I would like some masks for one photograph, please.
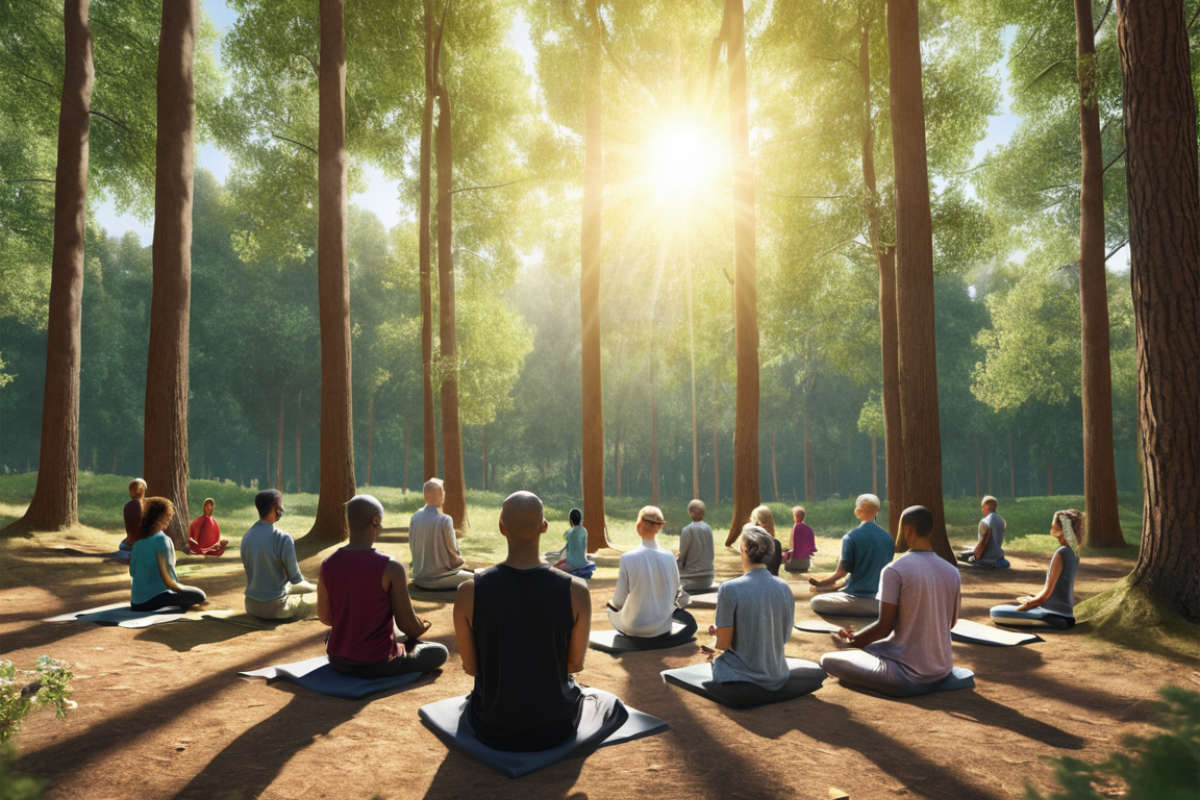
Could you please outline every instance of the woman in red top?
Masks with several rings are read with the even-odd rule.
[[[219,556],[223,554],[227,546],[227,540],[220,539],[220,528],[213,515],[215,504],[213,498],[206,498],[202,505],[202,515],[193,520],[189,528],[188,541],[189,552],[202,555]]]

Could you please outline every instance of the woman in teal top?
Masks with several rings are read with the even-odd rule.
[[[171,606],[186,608],[206,601],[206,594],[196,587],[179,584],[175,570],[175,553],[173,543],[164,533],[175,514],[174,505],[167,498],[153,497],[145,501],[141,524],[130,554],[129,570],[131,577],[131,608],[140,611],[148,611]]]
[[[1000,605],[990,609],[990,616],[998,624],[1014,626],[1044,626],[1062,629],[1072,627],[1075,623],[1073,612],[1073,586],[1079,561],[1077,551],[1079,546],[1078,537],[1082,530],[1082,513],[1074,508],[1054,512],[1050,533],[1060,545],[1051,558],[1044,586],[1039,594],[1017,597],[1017,605]]]
[[[566,542],[564,549],[559,552],[564,555],[554,566],[560,569],[586,579],[591,577],[595,569],[595,564],[588,556],[586,551],[587,547],[588,531],[581,525],[582,515],[580,509],[571,509],[569,513],[569,519],[571,526],[563,535]]]

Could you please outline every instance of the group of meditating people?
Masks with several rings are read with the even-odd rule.
[[[443,644],[422,641],[431,623],[416,616],[408,587],[455,591],[453,621],[464,671],[476,678],[466,712],[477,739],[499,750],[541,750],[566,740],[586,719],[593,730],[613,715],[613,696],[579,687],[571,677],[582,669],[591,630],[591,596],[586,581],[559,568],[586,560],[586,534],[573,514],[564,549],[548,563],[538,544],[548,525],[541,500],[529,492],[515,492],[504,501],[498,524],[508,550],[505,561],[476,573],[467,569],[457,546],[452,521],[441,510],[444,486],[435,478],[423,486],[425,506],[413,514],[410,526],[411,575],[397,560],[373,548],[383,526],[384,506],[371,495],[357,495],[345,505],[350,541],[323,561],[315,587],[306,581],[297,564],[293,539],[275,525],[284,514],[282,493],[266,489],[254,498],[259,518],[243,537],[240,550],[247,577],[246,611],[269,620],[306,614],[300,595],[316,590],[316,616],[330,628],[326,649],[332,668],[354,676],[373,677],[437,670],[449,653]],[[861,631],[847,624],[832,637],[838,649],[820,657],[821,668],[846,683],[890,694],[942,681],[953,669],[950,633],[961,605],[959,569],[933,552],[933,515],[925,506],[910,506],[900,516],[900,536],[908,552],[894,560],[894,540],[874,522],[881,503],[873,494],[858,496],[853,513],[860,523],[843,537],[836,571],[809,579],[813,610],[824,615],[873,617]],[[716,683],[747,682],[773,692],[788,683],[789,668],[784,652],[794,625],[795,600],[789,583],[773,574],[783,562],[810,560],[816,545],[801,508],[796,508],[791,546],[784,551],[757,509],[737,539],[743,574],[718,586],[712,645],[702,647]],[[691,522],[681,530],[678,554],[664,549],[656,540],[666,521],[661,508],[646,505],[635,520],[640,545],[621,554],[615,591],[605,607],[613,629],[652,648],[690,640],[698,624],[685,609],[692,591],[713,590],[713,531],[704,521],[705,505],[697,499],[687,506]],[[204,603],[205,592],[177,581],[174,547],[165,533],[175,511],[169,499],[140,499],[140,519],[129,550],[133,608],[147,610]],[[1042,592],[991,610],[1002,624],[1033,623],[1067,628],[1071,618],[1081,514],[1073,509],[1054,514],[1050,533],[1059,541]],[[1002,557],[1004,526],[995,498],[984,497],[977,546],[963,556],[963,563],[986,568]]]

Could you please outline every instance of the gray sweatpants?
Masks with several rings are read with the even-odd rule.
[[[839,591],[815,595],[811,600],[811,607],[815,613],[835,616],[877,617],[879,608],[877,599],[873,597],[859,597]]]
[[[431,579],[429,578],[413,579],[413,583],[416,587],[431,590],[443,590],[455,588],[462,583],[474,577],[474,572],[466,570],[460,570],[454,573],[438,578]]]
[[[848,684],[857,685],[887,695],[906,694],[916,685],[904,676],[898,665],[860,649],[849,649],[823,654],[820,660],[820,666],[829,674]]]

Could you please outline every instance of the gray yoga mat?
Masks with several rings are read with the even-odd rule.
[[[700,593],[691,595],[689,607],[702,608],[715,608],[717,603],[718,594],[718,590],[714,588],[710,591]]]
[[[241,676],[265,678],[269,682],[276,680],[287,680],[317,693],[348,699],[360,699],[369,695],[402,687],[415,683],[428,674],[417,672],[400,675],[375,678],[361,678],[339,672],[329,665],[327,656],[322,655],[298,662],[271,666],[257,670],[238,672]]]
[[[779,690],[768,690],[749,682],[715,683],[712,679],[712,666],[708,662],[662,671],[660,675],[664,681],[732,708],[745,709],[790,700],[810,693],[821,687],[826,675],[819,665],[811,661],[788,658],[787,662],[791,673],[788,682]]]
[[[189,614],[179,607],[167,607],[151,611],[136,611],[127,602],[110,604],[75,612],[71,612],[44,619],[47,622],[65,622],[88,623],[129,628],[141,628],[186,619],[193,620],[201,618],[199,613]]]
[[[1043,641],[1040,637],[1034,634],[1009,631],[967,620],[960,619],[951,630],[951,636],[954,641],[991,646],[1014,646]],[[841,626],[821,620],[804,620],[794,625],[797,630],[812,633],[836,633]]]
[[[489,747],[478,740],[464,713],[468,697],[451,697],[422,707],[418,711],[421,720],[446,744],[474,758],[512,778],[520,777],[569,757],[577,755],[586,755],[598,748],[618,744],[658,733],[670,727],[664,720],[623,705],[619,700],[615,700],[619,715],[624,717],[615,730],[611,730],[611,724],[591,730],[579,730],[573,738],[555,747],[543,751],[524,752],[502,751]]]
[[[649,640],[626,636],[615,630],[609,629],[591,631],[589,638],[589,647],[615,655],[631,652],[672,648],[694,641],[694,635],[684,635],[685,626],[682,622],[673,621],[671,627],[671,638]]]

